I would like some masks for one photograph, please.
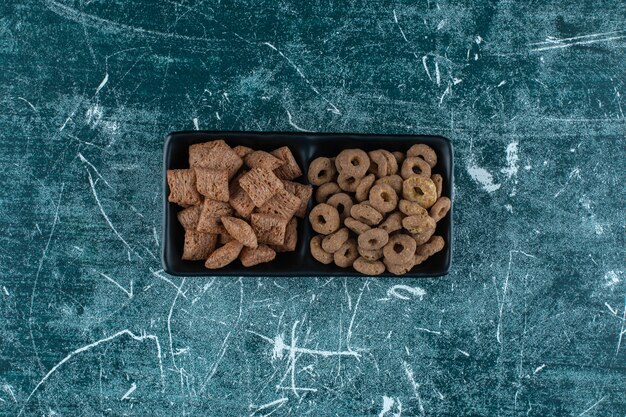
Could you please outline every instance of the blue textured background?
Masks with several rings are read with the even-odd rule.
[[[626,18],[620,1],[396,1],[199,1],[7,0],[0,7],[0,415],[151,415],[280,416],[549,415],[622,416],[626,414],[625,133]],[[442,279],[179,279],[160,272],[161,171],[163,138],[170,130],[202,129],[342,131],[380,133],[442,134],[454,141],[456,162],[455,249],[451,273]]]

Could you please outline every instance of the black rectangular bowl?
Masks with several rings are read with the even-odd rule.
[[[368,151],[379,149],[405,152],[415,143],[427,144],[437,152],[438,162],[433,172],[443,176],[443,194],[453,199],[453,152],[450,140],[439,136],[294,133],[199,131],[173,132],[167,137],[164,148],[163,194],[164,198],[164,216],[162,260],[164,271],[172,275],[183,276],[266,276],[279,277],[363,276],[352,269],[345,269],[332,265],[325,265],[316,261],[309,252],[309,241],[315,234],[306,218],[298,221],[298,242],[295,252],[279,253],[274,261],[245,269],[238,260],[220,270],[207,270],[201,261],[185,261],[181,259],[184,240],[184,231],[177,219],[177,214],[181,209],[178,205],[168,202],[167,197],[169,193],[166,177],[166,170],[188,168],[188,149],[190,145],[216,139],[223,139],[231,146],[243,145],[258,150],[270,151],[282,146],[289,146],[304,174],[300,181],[306,184],[306,175],[309,163],[315,158],[321,156],[333,157],[345,148],[358,148]],[[402,277],[433,277],[447,274],[450,268],[452,252],[452,208],[447,216],[438,223],[436,233],[445,239],[446,245],[443,250]],[[388,273],[380,276],[395,276]],[[309,211],[313,205],[312,200],[309,205]]]

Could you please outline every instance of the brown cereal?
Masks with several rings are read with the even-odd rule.
[[[253,149],[245,146],[239,145],[233,148],[233,149],[238,156],[243,159],[246,156],[254,151]]]
[[[390,234],[401,229],[402,229],[402,217],[403,219],[402,213],[398,212],[393,212],[395,213],[390,214],[387,218],[379,227],[384,230]]]
[[[228,171],[224,169],[217,170],[208,168],[195,168],[196,178],[196,187],[199,193],[209,199],[225,202],[229,202],[229,182]]]
[[[367,260],[371,261],[375,261],[383,257],[383,252],[382,248],[375,250],[369,250],[365,249],[360,246],[359,245],[358,250],[358,251],[361,256]]]
[[[333,233],[323,238],[321,245],[322,249],[329,253],[334,253],[348,240],[349,236],[349,230],[344,227]]]
[[[389,272],[395,275],[403,275],[407,273],[412,269],[415,264],[410,261],[399,264],[395,263],[389,261],[385,258],[383,262]]]
[[[226,231],[220,219],[225,216],[230,216],[233,214],[233,210],[228,203],[205,199],[200,215],[197,226],[197,230],[201,232],[218,234]]]
[[[419,246],[416,251],[416,255],[425,256],[431,256],[437,253],[443,249],[445,245],[444,239],[440,236],[435,235],[430,238],[427,242]]]
[[[429,213],[423,207],[416,202],[406,200],[402,199],[399,203],[399,210],[404,214],[408,216],[419,215],[426,215]]]
[[[451,200],[447,197],[440,197],[430,209],[429,213],[432,218],[437,222],[446,216],[451,206]]]
[[[225,232],[218,235],[218,243],[221,245],[231,242],[235,240],[231,235],[226,232]]]
[[[328,158],[324,157],[318,157],[310,163],[308,171],[308,179],[310,183],[316,186],[319,186],[325,183],[332,181],[335,176],[336,172],[335,166],[333,162]]]
[[[261,168],[273,171],[280,167],[284,165],[284,161],[269,153],[264,151],[257,151],[252,152],[245,157],[244,160],[246,164],[249,168]]]
[[[437,198],[441,197],[443,184],[443,179],[441,175],[439,174],[432,174],[431,179],[435,185],[437,194]]]
[[[401,194],[402,190],[403,179],[401,176],[397,175],[392,175],[384,177],[377,179],[375,183],[376,184],[387,184],[391,186],[398,195]]]
[[[248,247],[244,247],[240,253],[239,258],[241,262],[244,267],[250,267],[259,264],[269,262],[275,259],[277,253],[272,248],[263,244],[253,249]]]
[[[385,265],[380,261],[370,261],[363,257],[358,257],[354,262],[352,266],[357,271],[365,275],[373,276],[381,274],[385,272]]]
[[[224,227],[230,236],[247,247],[254,248],[258,246],[257,238],[252,228],[248,223],[241,219],[229,216],[224,216],[221,220]]]
[[[233,177],[243,164],[242,158],[222,140],[216,140],[214,141],[191,145],[189,148],[189,165],[193,168],[197,167],[217,169],[226,169],[229,173],[229,178]]]
[[[437,163],[437,157],[436,153],[432,148],[427,145],[423,144],[416,144],[411,147],[407,152],[407,157],[420,157],[427,162],[430,167],[434,167]]]
[[[254,203],[256,207],[261,207],[280,190],[284,189],[284,186],[280,179],[270,170],[262,168],[253,168],[239,179],[239,184],[243,190],[247,193],[250,198]]]
[[[312,195],[313,189],[311,185],[306,185],[286,180],[283,180],[284,188],[289,192],[300,198],[301,202],[299,207],[295,214],[296,217],[305,218],[308,205]]]
[[[310,241],[310,248],[311,254],[315,259],[323,264],[329,264],[333,262],[334,258],[333,254],[331,254],[323,250],[321,245],[323,236],[319,235],[315,235]]]
[[[339,174],[338,179],[337,177],[337,182],[339,186],[343,191],[350,192],[355,192],[361,180],[351,176],[347,176],[343,174]]]
[[[397,162],[398,166],[402,166],[401,165],[405,158],[405,154],[401,152],[397,151],[392,152],[392,153]]]
[[[387,160],[388,166],[387,172],[387,176],[391,175],[395,175],[398,171],[399,165],[398,167],[398,163],[396,159],[392,153],[386,150],[379,150],[381,151]]]
[[[205,233],[192,230],[186,230],[185,233],[183,253],[182,260],[205,260],[215,248],[217,241],[217,235],[209,233]]]
[[[420,233],[416,234],[412,234],[411,237],[415,240],[417,245],[421,245],[425,243],[434,235],[436,228],[434,227],[431,229],[427,229],[424,231]]]
[[[218,269],[224,267],[232,262],[237,259],[243,247],[241,243],[236,241],[232,241],[219,248],[212,252],[206,260],[205,267],[209,269]]]
[[[332,233],[339,229],[340,225],[340,217],[337,209],[329,204],[322,203],[314,207],[309,214],[309,220],[312,226],[313,230],[320,234],[327,235]]]
[[[436,201],[436,189],[433,181],[426,177],[418,176],[413,176],[403,181],[403,197],[407,200],[416,202],[426,209],[430,208]]]
[[[315,193],[316,202],[323,203],[327,202],[328,198],[333,195],[340,192],[341,190],[337,183],[333,182],[329,182],[319,186]]]
[[[194,230],[196,229],[202,207],[200,205],[196,205],[184,209],[178,212],[177,215],[178,220],[185,230]]]
[[[418,255],[416,253],[414,261],[414,266],[420,265],[422,263],[427,259],[428,259],[428,256]]]
[[[368,250],[377,250],[383,248],[387,244],[389,240],[389,236],[388,232],[383,229],[379,228],[375,228],[369,230],[362,233],[358,236],[358,247]]]
[[[284,241],[282,244],[273,246],[276,252],[290,252],[295,251],[297,244],[298,235],[297,228],[297,218],[292,218],[287,225],[285,235]]]
[[[335,163],[338,172],[347,177],[353,177],[356,179],[362,178],[367,172],[370,166],[370,159],[365,151],[358,149],[345,149],[339,153],[336,158]]]
[[[176,169],[172,170],[167,170],[167,180],[170,191],[168,197],[168,201],[178,204],[181,206],[186,207],[196,205],[201,203],[201,197],[196,188],[196,175],[194,170],[190,169]]]
[[[351,217],[364,223],[370,226],[377,225],[382,221],[383,217],[381,213],[371,206],[364,202],[357,204],[353,205],[350,211]]]
[[[359,183],[355,191],[356,191],[355,197],[358,202],[361,202],[367,200],[369,195],[369,192],[376,178],[374,174],[369,174],[362,179]]]
[[[344,225],[349,229],[358,235],[366,231],[371,229],[371,227],[364,223],[351,217],[347,217],[344,221]]]
[[[385,184],[379,184],[372,187],[369,193],[369,201],[372,207],[382,213],[388,213],[396,209],[398,202],[398,198],[396,193],[393,188],[389,185]]]
[[[409,233],[414,234],[420,234],[425,232],[436,228],[436,223],[434,219],[427,215],[422,214],[420,215],[416,215],[405,217],[402,221],[402,225]]]
[[[239,182],[239,178],[245,174],[245,172],[236,177],[233,181],[232,179],[229,189],[229,203],[234,209],[238,215],[248,220],[250,216],[255,207],[254,202],[250,198],[246,192],[240,187]]]
[[[398,234],[391,236],[388,242],[383,249],[383,255],[388,262],[395,264],[403,264],[414,261],[414,256],[417,246],[415,241],[410,236],[403,234]]]
[[[388,159],[385,156],[380,150],[377,150],[369,152],[369,156],[371,161],[370,168],[369,170],[379,178],[389,175]]]
[[[301,169],[291,151],[286,145],[271,152],[271,154],[284,162],[284,164],[276,169],[275,168],[275,173],[278,177],[282,179],[291,180],[299,177],[303,174]]]
[[[409,178],[413,176],[422,176],[430,179],[431,173],[431,168],[429,164],[425,161],[419,157],[407,157],[403,163],[401,171],[401,176],[405,179]]]
[[[253,213],[251,216],[251,225],[259,243],[265,243],[271,245],[280,245],[284,243],[287,225],[289,220],[279,216],[271,214],[259,213]]]
[[[336,208],[339,214],[342,221],[346,219],[350,214],[350,210],[354,203],[352,199],[348,194],[344,193],[339,193],[332,196],[328,199],[327,204],[328,204]]]
[[[257,211],[261,213],[275,214],[287,219],[293,217],[298,210],[301,204],[301,200],[291,193],[283,189],[279,191],[262,206]]]
[[[350,267],[359,256],[357,243],[355,239],[348,239],[333,255],[334,261],[337,266],[344,268]]]

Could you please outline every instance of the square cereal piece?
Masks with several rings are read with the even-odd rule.
[[[284,164],[282,160],[271,154],[263,151],[253,151],[244,158],[245,162],[248,167],[253,168],[264,168],[272,171],[278,168]]]
[[[186,230],[185,233],[184,247],[183,251],[182,260],[205,260],[215,249],[217,241],[217,235],[209,233],[205,233],[192,230]]]
[[[203,168],[222,169],[226,169],[229,174],[229,178],[232,178],[243,164],[242,158],[238,156],[236,152],[222,140],[216,140],[214,141],[191,145],[189,148],[189,165],[193,168],[199,167]]]
[[[174,169],[172,170],[167,170],[167,179],[169,190],[168,201],[178,204],[181,206],[186,207],[196,205],[201,203],[201,198],[196,189],[196,176],[194,171],[189,169]]]
[[[177,215],[178,220],[185,230],[196,230],[197,225],[199,218],[202,206],[200,205],[196,205],[184,209],[178,212]]]
[[[271,154],[278,158],[284,162],[284,164],[274,170],[275,174],[281,179],[290,180],[300,177],[303,173],[297,162],[294,157],[291,151],[286,145],[271,152]]]
[[[230,197],[229,201],[230,205],[234,208],[238,215],[245,219],[249,219],[251,214],[255,207],[253,202],[245,191],[240,187],[239,182],[239,178],[245,174],[245,172],[237,177],[231,182],[229,190]]]
[[[275,214],[287,219],[291,219],[299,208],[301,204],[300,198],[285,190],[280,190],[262,206],[257,211],[260,213]]]
[[[291,252],[295,251],[298,239],[297,224],[297,218],[292,218],[287,225],[286,229],[285,238],[284,242],[279,245],[274,245],[273,248],[276,252]]]
[[[273,249],[266,245],[260,245],[254,249],[248,247],[244,247],[240,253],[239,258],[241,262],[244,267],[250,267],[262,263],[269,262],[275,259],[276,253]]]
[[[313,187],[310,185],[306,185],[291,181],[283,180],[283,183],[286,190],[298,197],[301,201],[300,206],[295,214],[296,217],[303,218],[306,216],[307,208],[313,192]]]
[[[218,201],[227,202],[229,201],[229,175],[227,170],[223,169],[216,170],[209,168],[195,168],[196,176],[196,187],[198,192],[209,199]]]
[[[230,216],[233,214],[233,210],[228,203],[206,199],[204,202],[198,223],[197,230],[202,232],[218,234],[225,233],[225,229],[221,222],[221,217],[226,216]]]
[[[265,243],[271,245],[279,245],[284,243],[285,236],[288,220],[276,215],[260,213],[253,213],[251,216],[251,224],[259,243]]]
[[[238,156],[243,159],[249,154],[255,151],[251,148],[245,146],[239,145],[233,148],[233,149]]]
[[[260,168],[253,168],[239,179],[239,184],[241,187],[248,195],[255,205],[257,207],[261,207],[280,190],[284,189],[284,185],[282,183],[271,170]]]

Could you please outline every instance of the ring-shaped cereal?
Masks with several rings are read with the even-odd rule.
[[[329,253],[334,253],[348,240],[349,236],[349,230],[344,227],[333,233],[323,238],[321,245],[323,250]]]
[[[402,199],[399,203],[399,210],[404,214],[408,216],[421,215],[428,215],[428,211],[416,202],[406,200]]]
[[[381,259],[383,256],[383,252],[382,248],[375,250],[368,250],[363,248],[359,246],[358,249],[359,254],[364,258],[369,261],[375,261]]]
[[[429,213],[432,218],[437,222],[446,216],[451,207],[451,200],[447,197],[440,197],[430,209]]]
[[[379,227],[384,230],[388,232],[389,234],[396,231],[402,229],[402,221],[403,217],[401,212],[395,212],[390,214],[387,218]]]
[[[383,251],[384,258],[389,262],[395,264],[404,264],[413,262],[417,246],[415,241],[410,236],[403,234],[396,234],[391,237],[386,245],[384,246]]]
[[[316,186],[319,186],[326,183],[332,181],[336,173],[336,170],[334,165],[330,159],[325,157],[318,157],[310,163],[308,172],[307,176],[310,183]]]
[[[426,209],[430,208],[436,201],[436,190],[435,185],[430,178],[419,176],[414,176],[404,180],[403,185],[403,197],[407,200],[416,202]]]
[[[326,235],[330,234],[339,229],[340,223],[340,217],[336,208],[327,204],[323,203],[314,207],[309,214],[309,220],[314,231],[321,234]]]
[[[425,256],[431,256],[437,253],[443,249],[445,245],[444,239],[440,236],[435,235],[430,238],[427,242],[417,247],[416,251],[416,255]]]
[[[358,235],[366,231],[371,229],[371,227],[364,223],[351,217],[347,217],[344,221],[344,225],[349,229]]]
[[[387,184],[391,186],[396,192],[398,195],[401,194],[402,190],[403,178],[399,175],[395,174],[397,175],[391,175],[380,178],[376,180],[375,184]]]
[[[407,262],[400,264],[393,263],[389,261],[385,258],[383,262],[389,272],[395,275],[403,275],[410,271],[414,267],[414,262]]]
[[[364,177],[370,166],[370,159],[368,155],[365,151],[358,149],[347,149],[340,152],[335,161],[335,166],[340,174],[358,179]]]
[[[319,235],[315,235],[310,241],[310,251],[312,256],[318,261],[323,264],[328,264],[332,263],[334,259],[333,255],[323,250],[321,246],[323,236]]]
[[[358,247],[368,250],[377,250],[382,248],[388,243],[389,239],[389,234],[384,230],[380,228],[373,228],[363,233],[358,236]]]
[[[419,234],[436,228],[436,222],[429,215],[425,215],[416,215],[405,217],[402,221],[402,227],[412,234]]]
[[[396,209],[398,202],[398,197],[394,189],[390,185],[384,184],[378,184],[373,186],[370,190],[369,195],[369,199],[371,206],[381,213],[388,213]]]
[[[406,157],[405,154],[399,151],[394,151],[392,153],[396,160],[398,164],[398,166],[401,166],[402,163]]]
[[[344,193],[339,193],[333,195],[328,199],[326,203],[336,208],[339,214],[342,221],[346,219],[350,215],[350,211],[354,203],[352,199],[348,194]]]
[[[346,174],[340,173],[337,179],[338,186],[344,191],[349,192],[355,192],[359,184],[360,180],[352,176],[344,175]]]
[[[372,276],[379,275],[385,272],[385,265],[380,261],[372,261],[368,260],[363,257],[358,257],[354,262],[352,266],[356,271],[361,273],[365,275]]]
[[[402,165],[401,172],[401,176],[405,179],[409,178],[413,176],[421,176],[425,177],[430,178],[431,174],[431,168],[429,164],[420,157],[407,157]]]
[[[328,198],[333,195],[340,192],[341,190],[337,183],[333,182],[328,182],[318,187],[315,194],[316,202],[323,203],[327,202]]]
[[[356,204],[352,206],[350,213],[353,218],[366,224],[370,226],[376,225],[380,223],[383,219],[383,215],[373,207],[369,205],[364,203]]]
[[[394,155],[390,152],[386,150],[380,150],[383,154],[387,160],[388,164],[387,175],[394,175],[398,172],[399,166],[397,161]]]
[[[376,179],[375,174],[370,174],[362,178],[356,189],[355,199],[360,202],[367,200],[369,195],[369,192]]]
[[[432,148],[427,145],[423,144],[416,144],[411,147],[407,152],[407,157],[420,157],[428,163],[431,168],[437,164],[437,157],[436,153]]]
[[[369,171],[374,174],[379,178],[384,177],[388,175],[388,161],[384,154],[380,150],[377,150],[369,152],[369,155],[371,162]]]
[[[431,179],[435,185],[437,194],[437,198],[441,197],[443,184],[443,179],[441,175],[439,174],[432,174]]]
[[[340,248],[340,249],[333,254],[335,264],[340,267],[345,268],[352,266],[355,260],[359,257],[357,243],[355,239],[348,239]]]

